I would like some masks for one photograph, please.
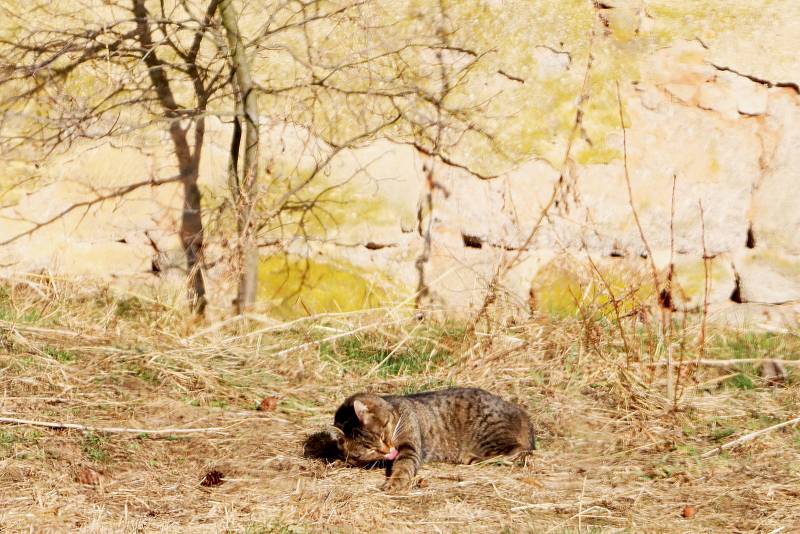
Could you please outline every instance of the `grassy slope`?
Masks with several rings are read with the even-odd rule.
[[[626,371],[620,343],[608,324],[541,319],[466,338],[463,325],[418,323],[384,312],[328,316],[289,324],[253,322],[246,330],[233,323],[204,332],[167,305],[114,296],[100,288],[81,289],[53,280],[35,279],[21,285],[5,285],[0,302],[0,411],[3,416],[94,425],[163,428],[222,426],[225,431],[206,435],[111,434],[0,424],[0,525],[8,531],[163,532],[447,531],[616,532],[768,532],[783,526],[786,532],[799,530],[800,428],[776,431],[723,455],[701,460],[700,454],[717,445],[800,414],[800,386],[795,373],[784,386],[768,387],[749,366],[734,370],[702,369],[684,380],[684,395],[676,412],[664,398],[666,373],[633,366]],[[407,496],[389,497],[377,490],[384,474],[325,465],[299,457],[303,436],[330,422],[336,403],[354,390],[411,391],[451,384],[483,386],[526,405],[539,430],[541,448],[526,467],[498,460],[475,466],[428,465],[421,471],[422,484]],[[798,333],[772,335],[726,331],[712,335],[707,357],[729,358],[767,356],[798,358]],[[101,473],[100,485],[81,484],[76,477],[85,466]],[[212,468],[224,473],[224,484],[206,488],[199,483]],[[266,395],[279,398],[276,411],[260,412],[253,409]],[[686,503],[697,507],[693,519],[681,518]],[[648,337],[640,331],[640,345],[649,352]]]

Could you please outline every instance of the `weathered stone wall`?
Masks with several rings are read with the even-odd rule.
[[[432,164],[409,147],[382,141],[337,156],[323,185],[342,184],[331,201],[331,218],[311,231],[311,242],[281,233],[282,243],[263,264],[261,298],[284,314],[372,305],[411,297],[418,283],[415,261],[422,251],[424,231],[430,220],[432,255],[426,269],[431,304],[462,312],[479,306],[499,266],[515,260],[499,282],[499,296],[525,314],[531,307],[572,314],[582,296],[596,298],[604,292],[598,272],[615,294],[642,300],[654,298],[651,270],[653,263],[663,279],[672,256],[675,267],[675,305],[695,310],[704,301],[704,246],[709,259],[710,303],[715,306],[744,303],[795,304],[800,301],[800,85],[800,3],[789,1],[735,2],[604,2],[599,10],[600,30],[592,43],[595,60],[578,135],[569,143],[569,124],[540,139],[509,119],[509,127],[534,154],[493,180],[482,180],[458,168],[434,162],[433,212],[426,211],[424,166]],[[80,211],[3,250],[3,262],[12,270],[47,268],[61,273],[148,278],[153,256],[152,237],[174,265],[181,264],[181,253],[174,234],[180,191],[170,187],[155,191],[143,190],[132,203],[108,204],[87,214]],[[154,142],[147,151],[102,147],[50,163],[51,186],[22,196],[21,206],[6,209],[4,215],[39,220],[92,193],[85,184],[108,183],[109,176],[124,183],[167,172],[172,160]],[[565,92],[563,84],[583,80],[585,67],[576,54],[548,42],[534,47],[519,70],[532,73],[521,91],[538,115],[525,119],[547,124],[552,118],[544,102],[553,101],[553,115],[574,116],[580,94]],[[266,137],[264,153],[272,169],[311,166],[305,132],[278,125]],[[224,126],[211,124],[201,175],[207,197],[223,194],[226,157]],[[218,305],[225,306],[229,298],[226,274],[218,267],[210,271]],[[557,186],[556,199],[532,240],[527,240]],[[9,222],[0,232],[7,237],[28,226]],[[623,137],[617,101],[617,83],[626,127]],[[297,277],[297,269],[311,269],[312,277]],[[577,24],[566,10],[563,24]],[[588,9],[573,2],[563,9]],[[503,10],[504,2],[493,2],[492,9]],[[635,222],[635,209],[647,247]]]
[[[615,258],[621,264],[640,263],[640,269],[648,269],[645,246],[632,214],[635,207],[658,270],[667,269],[673,239],[677,281],[687,305],[696,306],[702,300],[703,240],[708,254],[713,257],[711,302],[739,301],[777,304],[800,300],[800,250],[798,241],[800,194],[800,91],[791,77],[772,81],[738,70],[737,65],[718,66],[701,42],[683,42],[657,52],[648,66],[651,79],[624,88],[630,194],[626,185],[624,165],[619,158],[600,164],[578,164],[567,167],[567,184],[530,248],[530,265],[519,269],[523,281],[516,281],[515,294],[522,300],[527,278],[534,279],[542,264],[580,261],[586,255]],[[519,247],[531,230],[559,177],[559,169],[535,160],[490,184],[448,170],[444,186],[453,193],[447,198],[439,193],[434,240],[445,260],[441,269],[458,264],[469,265],[487,278],[492,268],[480,262],[505,249]],[[484,246],[480,251],[462,245],[462,235]],[[605,141],[622,149],[622,134]],[[674,217],[671,213],[673,176],[675,181]],[[701,225],[701,202],[705,216]]]

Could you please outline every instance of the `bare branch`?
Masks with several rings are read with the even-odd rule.
[[[157,435],[188,434],[193,433],[216,433],[223,432],[227,429],[223,427],[191,428],[172,428],[150,429],[118,427],[99,427],[72,423],[50,422],[4,417],[0,417],[0,423],[22,425],[36,426],[59,429],[69,429],[102,433],[127,433]]]
[[[182,174],[168,178],[162,179],[152,179],[135,183],[116,189],[109,193],[97,196],[91,199],[73,204],[42,222],[35,223],[32,227],[25,231],[0,242],[0,246],[7,245],[32,234],[40,229],[57,221],[75,210],[83,208],[90,208],[105,201],[115,198],[123,197],[131,192],[143,187],[149,186],[153,187],[171,183],[180,182],[183,178]]]

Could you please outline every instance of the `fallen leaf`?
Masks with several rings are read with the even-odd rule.
[[[213,487],[218,486],[224,483],[224,474],[216,469],[212,469],[205,474],[200,484],[205,487]]]
[[[99,485],[102,479],[101,475],[96,471],[86,466],[80,468],[76,475],[76,481],[82,484],[87,485]]]
[[[694,517],[696,513],[696,509],[695,506],[691,505],[686,505],[683,510],[682,515],[685,519],[690,519]]]
[[[277,407],[278,401],[277,397],[274,397],[265,397],[260,403],[257,408],[257,411],[274,411]]]

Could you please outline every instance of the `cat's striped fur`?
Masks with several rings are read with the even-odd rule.
[[[522,408],[484,390],[475,388],[452,388],[401,396],[380,396],[362,393],[351,396],[339,407],[335,415],[334,424],[342,433],[340,447],[347,462],[356,465],[365,465],[382,461],[392,461],[391,475],[384,485],[385,490],[403,490],[409,487],[420,465],[425,462],[470,463],[495,456],[512,454],[535,449],[534,430],[529,418]]]

